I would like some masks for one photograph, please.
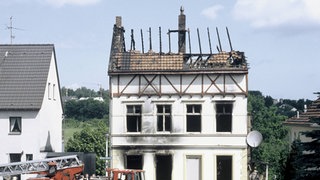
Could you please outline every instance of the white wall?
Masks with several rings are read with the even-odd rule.
[[[56,73],[57,69],[54,59],[54,54],[52,54],[52,58],[51,60],[50,67],[47,80],[45,93],[44,95],[42,107],[37,118],[39,119],[39,124],[41,127],[39,129],[41,136],[46,137],[40,140],[41,145],[46,143],[48,135],[50,133],[50,141],[55,152],[62,152],[62,127],[63,113],[60,95],[59,85],[58,78]],[[48,83],[51,83],[49,88]]]

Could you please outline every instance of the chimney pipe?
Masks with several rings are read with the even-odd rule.
[[[116,27],[121,28],[122,24],[122,20],[121,16],[116,16],[116,25],[115,23]]]
[[[181,53],[185,53],[186,51],[185,46],[186,48],[185,44],[186,38],[186,17],[184,13],[183,15],[184,10],[182,6],[181,6],[180,10],[180,14],[178,18],[178,47],[179,51],[177,52]]]

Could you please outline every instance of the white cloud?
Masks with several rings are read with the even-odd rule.
[[[252,26],[256,28],[265,28],[287,26],[294,26],[298,27],[301,26],[320,25],[320,0],[237,0],[233,11],[235,19],[241,20],[245,20],[249,21]]]
[[[82,6],[94,4],[98,3],[101,0],[47,0],[45,1],[51,5],[58,7],[61,7],[65,5],[75,5]]]
[[[203,15],[209,18],[210,19],[214,19],[218,16],[218,12],[224,8],[222,5],[214,5],[216,6],[212,6],[203,10],[201,13]]]

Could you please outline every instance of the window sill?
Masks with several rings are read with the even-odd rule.
[[[232,132],[216,132],[216,134],[232,134]]]
[[[9,132],[8,136],[9,135],[21,135],[21,132]]]
[[[185,133],[190,134],[201,134],[201,132],[187,132],[189,131],[185,132]]]
[[[171,134],[173,132],[167,131],[156,131],[157,134]]]
[[[128,134],[141,134],[143,132],[125,132]]]

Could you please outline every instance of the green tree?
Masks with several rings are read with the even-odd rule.
[[[94,89],[89,89],[85,87],[77,88],[79,89],[74,90],[70,88],[62,87],[61,90],[61,95],[64,97],[69,96],[78,98],[78,99],[82,97],[101,97],[106,100],[109,98],[109,90],[105,90],[102,88],[97,91],[93,90]]]
[[[91,98],[90,98],[86,100],[70,100],[66,102],[64,106],[65,114],[67,118],[73,118],[81,120],[91,119],[96,118],[100,119],[107,115],[108,113],[108,103],[104,101],[98,101]]]
[[[98,121],[95,127],[86,126],[82,131],[74,133],[73,138],[69,139],[66,145],[66,151],[69,152],[94,152],[96,155],[96,174],[99,175],[104,175],[105,173],[105,162],[102,160],[100,160],[100,157],[105,157],[106,149],[106,136],[107,128],[106,124],[102,121]]]
[[[302,153],[303,152],[299,151],[299,146],[301,142],[299,139],[292,141],[292,143],[290,153],[288,157],[286,166],[284,175],[284,179],[287,180],[293,180],[297,179],[294,177],[299,177],[297,174],[300,167],[300,165],[297,159],[297,157],[301,155]]]
[[[260,146],[253,149],[252,154],[252,161],[257,163],[255,165],[263,164],[257,168],[260,172],[264,172],[266,166],[262,163],[269,163],[269,177],[273,177],[277,176],[278,178],[283,179],[282,177],[288,152],[288,148],[289,144],[286,138],[287,136],[287,130],[282,124],[286,117],[278,114],[277,111],[277,107],[268,103],[269,107],[266,106],[265,98],[260,91],[255,91],[253,92],[249,92],[248,101],[248,110],[252,116],[252,129],[259,131],[263,135],[263,140]]]
[[[293,179],[303,179],[308,180],[319,179],[320,175],[320,130],[315,130],[311,131],[303,132],[302,135],[304,135],[309,138],[311,138],[311,141],[300,142],[300,140],[297,144],[297,154],[295,159],[293,159],[293,166],[295,171],[295,175]],[[311,118],[310,122],[320,125],[320,118],[318,117],[316,118]]]

